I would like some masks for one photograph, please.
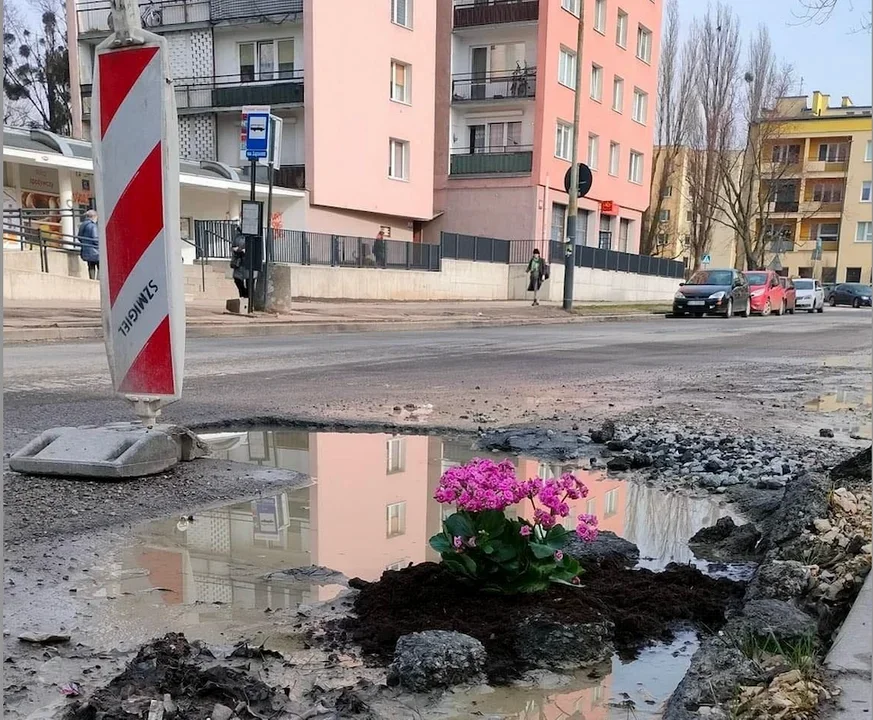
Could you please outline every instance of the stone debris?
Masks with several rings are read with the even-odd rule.
[[[518,656],[533,667],[550,670],[570,670],[589,667],[608,661],[614,651],[611,639],[614,624],[608,620],[586,623],[566,623],[543,617],[534,616],[520,623],[515,629],[515,644]]]
[[[476,639],[458,632],[432,630],[402,636],[397,640],[393,664],[389,667],[388,684],[419,692],[424,692],[434,688],[444,688],[474,680],[483,672],[487,656],[484,646]]]
[[[638,562],[640,555],[637,545],[621,537],[610,531],[599,531],[597,537],[594,541],[583,541],[572,534],[563,551],[584,564],[610,562],[629,567],[633,567]]]
[[[819,717],[818,709],[821,702],[831,699],[833,693],[826,688],[822,680],[814,676],[805,676],[798,668],[776,675],[767,686],[745,686],[741,687],[730,717],[736,720],[812,720]]]

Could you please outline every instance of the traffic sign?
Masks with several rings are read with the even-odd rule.
[[[268,157],[270,149],[270,116],[269,112],[261,113],[251,113],[246,116],[246,145],[245,143],[246,156],[248,160],[255,160]]]
[[[593,177],[591,169],[583,163],[579,163],[578,184],[578,197],[585,197],[591,189],[593,184]],[[572,167],[565,172],[564,187],[566,192],[570,193],[570,187]]]
[[[707,265],[711,264],[711,255],[708,253],[703,256],[702,261],[701,259],[702,264]]]
[[[180,236],[178,131],[174,90],[170,77],[166,39],[140,28],[136,1],[114,8],[116,32],[100,44],[96,50],[93,107],[93,137],[97,208],[101,229],[100,255],[101,301],[106,349],[115,392],[133,401],[142,415],[154,417],[160,407],[181,398],[185,336],[185,315]]]

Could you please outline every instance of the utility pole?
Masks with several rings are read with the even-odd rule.
[[[579,171],[578,156],[581,96],[582,92],[582,59],[584,24],[584,10],[585,0],[579,2],[580,10],[578,25],[575,75],[575,88],[573,130],[571,146],[571,176],[569,194],[565,249],[564,268],[563,309],[567,311],[572,310],[575,260],[575,249],[577,230]]]

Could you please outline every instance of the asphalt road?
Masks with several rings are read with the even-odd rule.
[[[430,423],[463,427],[512,422],[595,418],[641,408],[682,404],[689,410],[708,400],[708,408],[717,410],[720,402],[740,401],[740,407],[726,410],[735,414],[743,409],[742,398],[788,393],[811,395],[829,383],[863,391],[863,378],[869,382],[871,311],[829,308],[824,314],[744,319],[655,319],[562,325],[284,337],[199,339],[188,342],[183,400],[166,410],[166,419],[194,425],[257,417],[314,418],[348,421],[397,422],[400,418],[391,408],[409,403],[433,404]],[[17,448],[41,429],[64,424],[85,424],[130,419],[125,403],[113,398],[102,343],[10,346],[4,349],[5,438],[7,451]]]

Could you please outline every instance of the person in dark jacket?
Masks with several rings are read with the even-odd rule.
[[[231,266],[233,273],[233,278],[239,293],[240,298],[245,299],[249,297],[248,284],[248,269],[246,265],[246,239],[239,226],[235,226],[235,231],[233,239],[231,243]]]
[[[538,249],[534,249],[526,271],[529,276],[529,280],[528,291],[533,291],[533,306],[539,305],[538,298],[538,294],[543,282],[547,277],[547,272],[545,263]]]
[[[387,248],[386,241],[384,237],[384,233],[381,229],[377,235],[373,246],[376,263],[377,268],[385,268],[386,264]]]
[[[93,280],[97,279],[99,274],[99,235],[97,223],[97,213],[93,210],[88,210],[85,214],[85,218],[80,225],[78,231],[78,241],[80,245],[80,256],[83,261],[87,263],[88,268],[89,278]]]

